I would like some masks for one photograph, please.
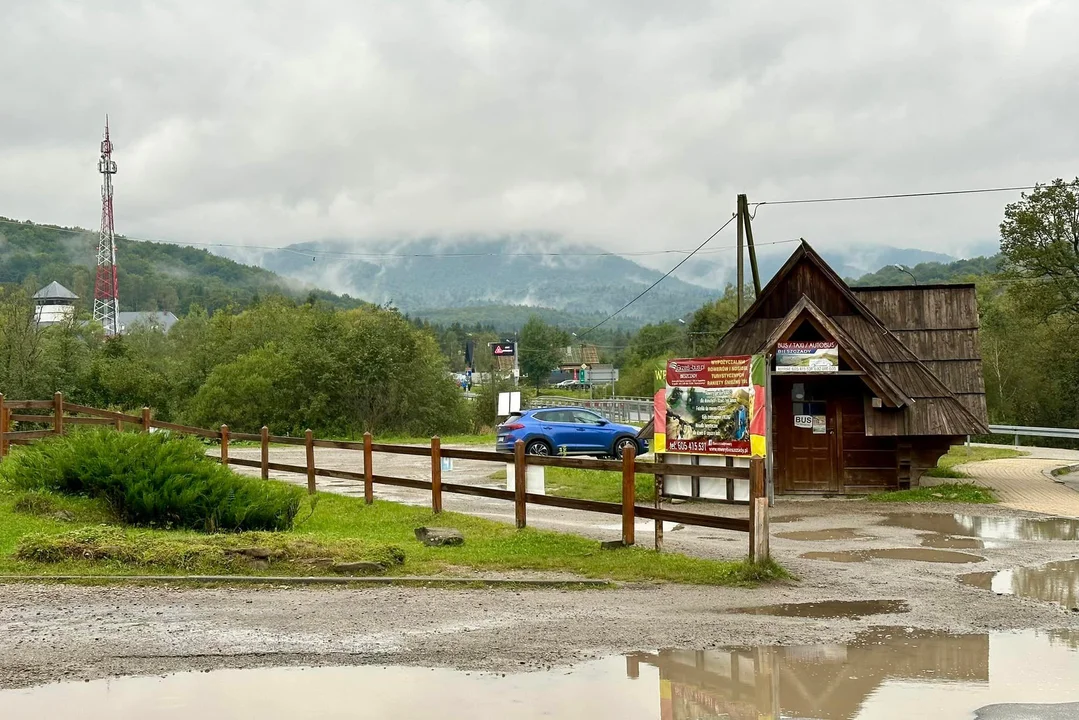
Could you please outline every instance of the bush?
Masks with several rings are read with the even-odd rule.
[[[81,495],[104,499],[119,519],[129,524],[170,528],[182,528],[208,531],[291,530],[303,496],[300,489],[241,476],[207,458],[201,443],[195,439],[174,439],[161,434],[118,433],[109,429],[73,433],[63,437],[50,438],[12,454],[0,467],[0,477],[16,489],[27,491],[43,490],[70,495]]]

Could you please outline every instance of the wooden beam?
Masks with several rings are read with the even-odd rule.
[[[634,446],[629,446],[623,452],[622,463],[623,467],[622,476],[622,541],[624,545],[633,545],[635,540],[635,519],[634,515],[635,501],[635,472],[634,461],[635,457]]]
[[[263,480],[269,479],[269,431],[267,426],[262,426],[260,433],[260,448],[261,454],[260,458],[261,464],[261,476]]]
[[[525,448],[523,440],[517,440],[514,449],[514,483],[515,505],[515,522],[518,529],[526,528],[526,514],[527,470]]]
[[[739,198],[744,219],[746,236],[746,240],[750,263],[755,297],[761,295],[761,285],[759,271],[753,238],[750,213],[748,209],[748,203],[746,194],[740,194]]]
[[[736,275],[736,290],[737,294],[736,305],[738,318],[742,318],[743,310],[744,280],[744,259],[743,255],[744,239],[744,217],[741,211],[741,202],[744,195],[738,195],[736,199],[736,213],[737,239],[736,262],[737,266]]]
[[[311,428],[305,431],[305,454],[308,494],[313,495],[317,492],[315,470],[315,460],[313,438],[313,434]]]
[[[227,467],[229,464],[229,429],[227,424],[222,424],[220,430],[221,445],[220,448],[220,460],[221,464]]]
[[[437,514],[442,512],[441,459],[441,451],[440,438],[436,436],[431,438],[431,470],[432,502],[432,511]]]
[[[373,444],[372,436],[370,432],[365,432],[363,441],[364,445],[363,454],[364,492],[365,503],[369,505],[373,503],[373,467],[372,462],[373,452],[372,448]]]
[[[64,428],[64,418],[63,414],[64,410],[63,396],[61,392],[57,391],[54,395],[53,420],[53,432],[56,434],[63,434]]]

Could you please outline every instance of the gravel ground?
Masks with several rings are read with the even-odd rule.
[[[803,552],[920,546],[917,531],[878,525],[885,513],[912,509],[854,501],[780,500],[775,507],[773,532],[852,527],[868,537],[829,541],[798,541],[772,537],[773,556],[800,579],[753,590],[629,584],[614,590],[508,589],[468,590],[390,587],[356,589],[107,587],[13,583],[0,586],[0,687],[16,687],[52,681],[186,670],[273,665],[408,664],[499,671],[564,665],[601,655],[667,647],[702,648],[725,645],[794,644],[844,641],[871,625],[891,625],[962,632],[1036,628],[1079,628],[1079,615],[1048,603],[992,594],[959,584],[957,575],[1079,557],[1079,543],[1062,541],[1010,541],[970,552],[986,560],[963,565],[889,560],[849,563],[801,559]],[[806,619],[724,614],[728,609],[766,604],[855,598],[907,600],[910,613],[850,619]],[[747,539],[741,534],[688,527],[666,532],[666,549],[702,557],[733,558],[745,556]],[[618,535],[618,518],[530,506],[528,523],[611,540]],[[512,521],[512,504],[447,495],[446,508]],[[424,459],[376,457],[377,473],[422,477]],[[458,462],[452,481],[482,483],[493,469],[490,465]],[[376,497],[424,503],[424,493],[376,486]],[[355,462],[355,453],[319,450],[319,466]],[[990,506],[974,509],[973,514],[1018,517],[1034,515]],[[302,450],[273,450],[274,462],[302,462]],[[705,505],[692,509],[734,515],[745,514],[745,508]],[[973,512],[969,506],[935,505],[919,509],[928,512]],[[650,523],[640,523],[638,543],[650,540]],[[352,493],[357,487],[335,482],[324,489]]]

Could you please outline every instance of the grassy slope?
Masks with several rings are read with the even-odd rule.
[[[947,454],[941,457],[936,468],[929,470],[927,476],[942,478],[966,478],[970,476],[954,468],[958,465],[973,462],[1019,457],[1024,454],[1014,450],[1003,448],[977,447],[967,447],[963,445],[952,446]]]
[[[334,494],[321,494],[313,514],[301,511],[300,523],[294,532],[274,534],[278,540],[267,540],[266,536],[229,536],[236,545],[307,541],[314,546],[306,554],[349,560],[379,557],[388,545],[405,550],[404,564],[390,567],[388,574],[468,573],[474,571],[528,570],[563,572],[585,577],[621,580],[651,580],[720,585],[746,585],[786,575],[775,565],[756,567],[740,561],[713,561],[669,553],[661,554],[641,547],[601,552],[598,542],[577,536],[532,529],[518,531],[509,525],[455,513],[444,513],[437,517],[426,509],[378,501],[369,507],[361,500]],[[58,507],[76,516],[72,522],[14,512],[15,494],[0,492],[0,574],[169,574],[177,572],[301,575],[326,574],[330,570],[301,563],[277,563],[260,570],[208,563],[185,566],[78,560],[50,563],[22,561],[12,557],[20,538],[29,532],[52,536],[94,526],[108,520],[108,510],[98,503],[78,498],[59,498]],[[183,557],[183,544],[205,544],[208,536],[199,533],[140,530],[128,534],[168,545],[161,555]],[[467,541],[462,547],[427,548],[413,538],[414,528],[425,525],[458,528]]]

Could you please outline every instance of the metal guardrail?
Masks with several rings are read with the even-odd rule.
[[[989,425],[990,433],[1000,435],[1014,435],[1014,445],[1018,448],[1020,436],[1026,436],[1059,438],[1079,440],[1079,429],[1067,428],[1055,428],[1000,425]]]
[[[579,407],[596,410],[611,420],[617,422],[644,424],[651,420],[653,412],[653,400],[649,398],[619,398],[589,399],[554,396],[540,396],[528,402],[532,409],[551,407]]]

